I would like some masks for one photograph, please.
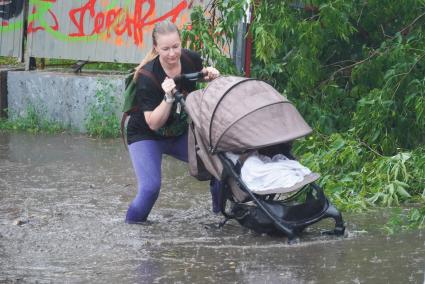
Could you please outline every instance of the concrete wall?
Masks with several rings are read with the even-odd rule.
[[[81,132],[85,132],[85,121],[88,116],[90,106],[98,104],[97,96],[111,96],[115,97],[117,103],[115,116],[121,117],[121,108],[123,100],[124,84],[124,75],[96,75],[92,74],[79,75],[71,73],[63,73],[36,71],[10,71],[7,76],[8,104],[9,119],[13,120],[20,116],[24,116],[32,106],[40,116],[50,121],[58,122],[67,127]]]

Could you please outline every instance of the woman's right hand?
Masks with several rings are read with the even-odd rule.
[[[173,91],[176,87],[174,80],[167,77],[166,77],[162,84],[161,85],[162,88],[166,94],[173,95],[174,92]]]
[[[204,80],[208,82],[213,80],[220,76],[220,72],[215,68],[211,66],[207,67],[204,67],[202,71],[204,74],[205,75]]]

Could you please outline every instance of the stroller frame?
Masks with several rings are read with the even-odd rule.
[[[285,220],[285,217],[289,214],[291,210],[297,210],[296,205],[295,206],[288,204],[303,192],[308,185],[294,194],[283,200],[276,201],[274,200],[275,194],[268,194],[260,197],[249,189],[238,174],[231,160],[225,156],[222,152],[217,154],[223,165],[222,181],[220,191],[222,194],[222,213],[227,219],[223,222],[223,226],[228,219],[239,219],[233,214],[228,214],[225,210],[226,199],[230,200],[234,204],[239,204],[241,203],[227,198],[226,194],[228,183],[226,182],[229,177],[234,178],[240,189],[249,195],[252,200],[272,222],[277,231],[287,236],[289,241],[293,240],[295,238],[308,226],[327,218],[333,218],[335,222],[335,226],[334,230],[325,232],[326,234],[343,235],[345,231],[345,226],[341,214],[331,202],[327,198],[324,193],[322,188],[315,183],[310,183],[311,187],[315,190],[318,196],[318,200],[322,203],[320,210],[313,215],[299,220]],[[278,216],[272,211],[268,205],[271,202],[279,202],[286,212],[282,216]],[[252,228],[259,232],[257,228]],[[310,191],[307,195],[312,193]]]

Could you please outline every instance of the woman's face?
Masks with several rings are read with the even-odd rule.
[[[159,55],[161,60],[165,63],[169,65],[173,65],[177,64],[180,60],[181,52],[181,42],[179,34],[177,32],[173,32],[168,34],[158,34],[156,39],[157,43],[155,48]]]

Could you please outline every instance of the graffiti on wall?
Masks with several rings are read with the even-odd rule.
[[[29,56],[47,58],[54,58],[135,63],[139,61],[141,56],[150,49],[151,41],[151,32],[155,24],[160,21],[169,20],[177,24],[180,28],[188,21],[191,8],[195,5],[203,5],[204,0],[28,0],[29,5],[25,21],[28,43]],[[22,36],[24,26],[23,11],[25,0],[0,0],[0,38],[2,42],[0,54],[7,56],[21,44],[11,42]],[[3,51],[7,45],[7,51]]]
[[[74,6],[65,13],[61,10],[59,15],[55,10],[55,5],[58,0],[30,0],[32,7],[29,13],[28,33],[46,32],[50,34],[55,38],[62,41],[95,40],[104,40],[117,45],[123,44],[123,36],[129,39],[131,38],[134,45],[139,46],[143,46],[144,33],[152,29],[154,24],[167,19],[176,22],[177,18],[181,17],[181,25],[187,20],[188,16],[182,12],[190,8],[191,3],[186,0],[177,1],[178,3],[168,10],[157,15],[157,0],[136,0],[126,1],[125,5],[119,5],[118,0],[86,0],[76,7]],[[68,19],[61,19],[65,16]]]

